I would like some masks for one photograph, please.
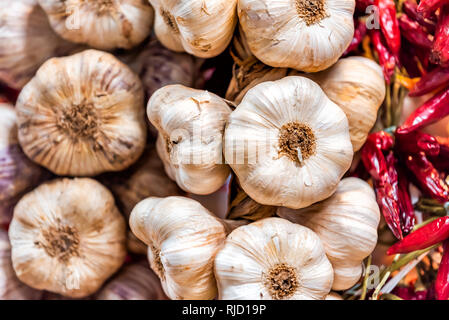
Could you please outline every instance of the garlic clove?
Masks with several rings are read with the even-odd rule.
[[[125,224],[124,220],[114,203],[113,196],[108,190],[95,180],[85,178],[83,179],[59,179],[42,185],[22,198],[14,209],[14,216],[9,229],[12,251],[12,263],[17,277],[26,284],[34,288],[61,294],[68,297],[77,298],[85,297],[96,292],[109,277],[118,270],[124,261],[126,254],[125,242],[126,238]]]
[[[148,245],[148,257],[151,267],[161,280],[165,294],[171,299],[177,300],[182,299],[212,299],[218,294],[213,269],[213,262],[215,255],[227,235],[223,224],[198,202],[189,198],[177,197],[157,198],[153,197],[140,202],[131,213],[130,224],[131,229],[136,236]]]
[[[215,274],[217,279],[220,299],[229,300],[279,300],[283,299],[302,300],[315,300],[324,299],[331,289],[333,277],[332,267],[325,254],[323,246],[318,236],[309,229],[280,218],[266,218],[245,226],[235,229],[227,238],[223,247],[218,253],[215,259]]]
[[[169,49],[177,52],[181,52],[185,51],[195,56],[203,58],[210,58],[218,55],[223,52],[231,41],[237,21],[237,15],[236,10],[237,4],[237,0],[214,0],[210,1],[184,0],[149,0],[155,10],[155,33],[160,42]]]
[[[71,0],[67,1],[51,0],[38,0],[41,6],[47,14],[52,27],[60,36],[67,40],[72,42],[86,44],[97,49],[110,50],[117,48],[130,49],[143,41],[151,32],[154,11],[148,2],[140,0],[122,0],[118,1],[112,0],[101,1],[95,0]]]
[[[67,57],[50,59],[40,68],[36,75],[21,92],[16,105],[18,116],[20,144],[29,158],[59,175],[84,176],[92,176],[107,171],[119,171],[125,169],[137,160],[144,150],[147,132],[144,119],[143,92],[140,80],[130,69],[110,54],[94,50],[89,50]]]
[[[188,88],[180,85],[170,85],[156,91],[149,101],[147,110],[148,118],[158,131],[157,150],[160,157],[164,163],[166,172],[169,177],[177,182],[184,191],[202,195],[210,194],[218,190],[226,181],[230,173],[230,168],[223,162],[222,147],[222,139],[225,126],[231,111],[226,102],[215,94],[205,91]]]
[[[315,72],[323,70],[334,64],[343,53],[352,40],[354,32],[353,14],[355,7],[355,0],[317,0],[313,2],[306,0],[238,0],[238,13],[240,24],[245,34],[249,46],[253,54],[264,63],[273,67],[291,68],[307,72]]]
[[[350,167],[353,155],[347,119],[343,111],[327,97],[316,83],[303,77],[287,77],[277,81],[262,83],[249,90],[241,103],[231,115],[225,133],[224,146],[226,161],[236,174],[243,189],[250,197],[261,204],[275,206],[284,206],[292,208],[302,208],[329,197],[335,191],[342,176]]]
[[[330,198],[306,208],[298,210],[293,210],[286,208],[279,208],[277,214],[281,217],[305,226],[316,232],[323,243],[327,255],[333,266],[334,276],[333,290],[342,290],[349,289],[359,280],[362,273],[362,262],[374,249],[377,243],[377,231],[380,219],[380,214],[373,189],[363,180],[351,177],[344,179],[340,182],[336,191]]]

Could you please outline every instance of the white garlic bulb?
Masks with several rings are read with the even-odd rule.
[[[226,236],[225,228],[223,224],[198,202],[189,198],[177,197],[157,198],[153,197],[140,202],[131,213],[130,224],[131,229],[136,236],[148,245],[148,257],[151,267],[161,280],[165,294],[171,299],[212,299],[218,294],[213,270],[213,262],[216,253],[222,244]]]
[[[150,121],[158,130],[157,150],[159,155],[164,163],[166,171],[169,177],[177,182],[180,187],[185,191],[200,195],[210,194],[216,191],[224,184],[230,173],[230,168],[223,162],[222,147],[222,138],[226,123],[231,112],[230,108],[224,100],[212,93],[205,91],[188,88],[181,85],[169,85],[155,92],[148,103],[147,113]]]
[[[331,289],[333,278],[333,272],[332,267],[325,254],[323,246],[318,236],[309,229],[280,218],[266,218],[245,226],[235,229],[227,238],[223,247],[218,253],[215,259],[215,274],[217,279],[220,299],[229,300],[243,299],[248,300],[278,300],[282,299],[303,300],[315,300],[324,299]]]
[[[343,298],[338,294],[334,292],[331,292],[326,298],[325,300],[343,300]]]
[[[153,9],[147,1],[137,0],[67,0],[63,1],[57,0],[38,0],[40,5],[46,12],[52,27],[61,37],[72,42],[86,44],[92,47],[104,50],[109,50],[117,48],[129,49],[140,43],[150,34],[153,22]]]
[[[100,291],[97,297],[97,300],[165,300],[166,298],[161,287],[159,279],[150,268],[147,262],[143,263],[135,263],[126,267]]]
[[[241,103],[231,115],[225,133],[224,145],[226,161],[236,174],[243,189],[250,197],[261,204],[294,208],[302,208],[329,197],[336,189],[341,178],[351,165],[353,154],[347,119],[343,111],[327,97],[316,83],[304,77],[287,77],[277,81],[262,83],[249,90]]]
[[[88,50],[68,57],[50,59],[39,69],[36,75],[21,92],[16,105],[18,116],[20,144],[29,158],[59,175],[90,176],[107,171],[119,171],[128,167],[139,158],[144,149],[147,131],[144,116],[143,90],[139,78],[125,65],[110,54],[94,50]]]
[[[21,89],[34,75],[40,65],[53,56],[63,55],[72,51],[77,47],[60,38],[52,29],[49,23],[46,15],[38,4],[36,0],[18,0],[10,1],[2,0],[0,6],[0,80],[12,88]]]
[[[0,229],[0,300],[36,300],[40,299],[42,294],[37,290],[31,288],[27,286],[18,279],[14,271],[11,260],[11,249],[7,233],[6,231]]]
[[[305,226],[316,232],[322,241],[327,255],[332,264],[334,271],[334,277],[333,290],[342,290],[349,289],[360,279],[362,272],[362,262],[374,249],[377,243],[377,230],[380,219],[380,214],[373,189],[363,180],[351,177],[343,179],[339,184],[336,192],[329,198],[321,202],[300,210],[294,210],[283,208],[278,208],[278,215],[291,221]]]
[[[364,144],[370,131],[376,122],[378,110],[385,98],[385,84],[381,68],[375,61],[362,57],[349,57],[340,60],[330,68],[319,73],[307,75],[306,76],[318,83],[329,98],[343,110],[348,118],[351,141],[353,145],[354,151],[358,151]]]
[[[343,53],[352,40],[354,32],[353,14],[355,7],[355,0],[238,0],[238,16],[249,46],[253,54],[264,63],[273,67],[285,67],[307,72],[314,72],[323,70],[334,64]]]
[[[108,278],[119,269],[124,261],[126,255],[125,240],[126,242],[125,221],[116,207],[111,193],[99,183],[91,179],[83,179],[60,179],[42,185],[23,197],[15,207],[13,219],[10,226],[9,233],[12,250],[12,261],[14,269],[19,279],[33,288],[45,290],[76,298],[85,297],[97,291]]]
[[[237,21],[237,14],[236,12],[237,0],[210,0],[206,1],[190,0],[149,0],[155,10],[155,33],[160,42],[168,48],[174,51],[181,52],[185,51],[198,57],[205,58],[210,58],[218,55],[223,52],[231,41]]]

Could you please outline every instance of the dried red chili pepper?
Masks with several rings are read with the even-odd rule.
[[[413,46],[405,38],[401,45],[401,51],[399,56],[401,64],[406,70],[409,77],[413,78],[422,76],[423,72],[418,65],[424,65],[419,57],[422,56],[422,52],[418,52],[419,47]]]
[[[442,259],[440,263],[435,284],[436,296],[437,300],[449,300],[449,240],[446,240],[443,245],[443,254]]]
[[[438,64],[445,67],[449,66],[449,5],[442,8],[441,9],[435,34],[435,37],[432,48],[432,53],[430,59],[433,63]]]
[[[406,134],[438,121],[448,115],[449,115],[449,87],[437,94],[426,102],[412,113],[406,120],[396,131],[400,134]]]
[[[399,24],[402,35],[410,42],[415,45],[419,46],[423,48],[430,49],[432,46],[432,41],[429,36],[426,30],[417,22],[413,21],[406,15],[402,15],[399,19]]]
[[[418,9],[417,11],[418,5],[413,1],[405,1],[402,6],[402,9],[405,14],[412,20],[417,22],[426,29],[429,33],[433,34],[435,31],[436,25],[435,21],[425,18],[420,14],[418,14]]]
[[[361,19],[356,19],[358,20],[354,20],[355,28],[354,36],[350,44],[343,54],[343,56],[345,56],[352,52],[356,50],[362,42],[367,32],[366,22],[359,20]]]
[[[384,175],[388,174],[387,162],[384,155],[382,151],[386,151],[392,148],[394,143],[393,137],[389,134],[384,131],[378,131],[380,132],[373,133],[369,135],[365,144],[361,152],[361,158],[364,165],[366,169],[373,178],[373,179],[378,180],[382,179]]]
[[[378,8],[379,17],[380,25],[382,32],[386,40],[388,46],[393,55],[398,56],[400,51],[401,43],[401,38],[399,26],[398,21],[396,17],[396,8],[395,4],[393,0],[376,0],[376,4]]]
[[[374,0],[356,0],[356,10],[360,11],[358,12],[366,13],[366,8],[371,5],[374,5]]]
[[[449,216],[445,216],[437,219],[427,224],[406,236],[400,241],[396,243],[387,250],[387,254],[391,255],[399,253],[407,253],[428,248],[445,240],[449,237]]]
[[[448,0],[421,0],[416,11],[420,14],[425,17],[427,17],[431,15],[440,7],[441,7],[449,2]]]
[[[377,30],[372,30],[370,33],[370,37],[378,56],[379,62],[381,66],[383,71],[384,77],[387,83],[390,84],[392,75],[393,76],[396,64],[396,58],[389,50],[385,45],[383,37],[381,33]]]
[[[426,133],[419,131],[413,131],[407,134],[403,134],[395,133],[395,146],[396,150],[404,154],[415,154],[423,151],[426,155],[433,156],[437,156],[440,151],[440,144],[435,137]]]
[[[449,173],[449,160],[448,162],[449,156],[449,139],[442,139],[438,137],[437,136],[437,140],[439,143],[439,147],[440,151],[438,155],[430,157],[429,159],[432,163],[440,172],[444,172]]]
[[[422,191],[434,199],[442,203],[449,201],[449,188],[441,177],[438,171],[428,159],[424,153],[412,155],[407,156],[406,161],[405,161],[408,168],[414,175],[421,188]]]
[[[446,68],[438,67],[428,73],[422,76],[422,78],[415,85],[409,93],[409,96],[415,97],[417,96],[421,96],[428,93],[433,91],[445,85],[449,85],[449,67]]]
[[[398,191],[399,205],[401,212],[401,220],[402,230],[405,234],[411,232],[415,224],[415,213],[413,205],[410,197],[409,190],[409,182],[405,173],[403,169],[396,165],[396,169],[398,173]]]

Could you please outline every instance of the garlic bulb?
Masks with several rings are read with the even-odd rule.
[[[116,48],[120,48],[129,49],[140,43],[150,34],[153,22],[153,9],[147,1],[137,0],[70,0],[66,1],[54,0],[38,0],[41,6],[47,14],[52,27],[61,37],[72,42],[86,44],[92,47],[104,50],[110,50]]]
[[[90,295],[99,289],[107,278],[117,271],[124,261],[126,254],[125,242],[126,238],[124,219],[116,207],[111,193],[99,183],[91,179],[60,179],[42,185],[21,199],[14,210],[14,216],[9,229],[12,251],[12,261],[14,269],[19,279],[33,288],[46,290],[70,297],[80,298]]]
[[[20,147],[18,140],[17,118],[15,109],[10,103],[0,103],[0,225],[8,223],[12,217],[13,209],[15,205],[23,194],[29,191],[34,187],[47,178],[48,174],[44,169],[35,164],[27,158]]]
[[[280,218],[267,218],[236,229],[227,238],[223,247],[218,253],[215,259],[215,274],[218,281],[219,299],[230,300],[244,299],[249,300],[278,300],[282,299],[303,300],[315,300],[324,299],[331,289],[333,278],[332,266],[326,256],[319,237],[309,229]]]
[[[147,263],[136,263],[126,267],[99,292],[97,300],[165,300],[166,298],[164,294],[158,277],[152,272]]]
[[[313,1],[305,0],[238,0],[238,14],[240,23],[247,39],[248,45],[254,55],[264,63],[273,67],[285,67],[307,72],[314,72],[323,70],[335,63],[352,41],[354,30],[353,15],[355,7],[355,0],[317,0]]]
[[[231,111],[226,102],[215,94],[205,91],[188,88],[180,85],[169,85],[155,92],[149,101],[147,111],[149,119],[159,132],[157,144],[158,153],[164,163],[166,172],[171,179],[175,180],[183,190],[196,194],[209,194],[215,192],[224,184],[230,173],[230,168],[223,162],[222,147],[222,138],[225,126]]]
[[[236,12],[237,0],[211,0],[207,1],[187,0],[149,0],[155,10],[155,33],[157,37],[162,44],[171,50],[179,52],[185,51],[198,57],[205,58],[210,58],[218,55],[223,52],[231,41],[237,21],[237,14]]]
[[[11,261],[11,249],[7,233],[6,231],[0,229],[0,300],[37,300],[41,298],[41,292],[33,289],[27,286],[23,283],[18,280],[14,272]]]
[[[41,64],[51,57],[66,54],[73,50],[77,47],[63,40],[54,32],[49,24],[45,13],[38,4],[36,0],[17,0],[13,1],[0,1],[0,80],[9,86],[16,89],[21,89],[34,75]]]
[[[350,57],[339,60],[333,67],[320,73],[307,76],[319,84],[327,96],[343,110],[348,118],[351,141],[353,145],[354,151],[358,151],[364,144],[370,131],[376,122],[378,110],[385,98],[385,84],[380,66],[372,60],[362,57]]]
[[[88,50],[68,57],[52,59],[46,62],[22,91],[16,105],[18,115],[20,144],[29,158],[59,175],[90,176],[107,171],[119,171],[128,167],[139,158],[144,149],[146,137],[146,126],[144,118],[143,92],[140,80],[130,69],[110,54],[93,50]]]
[[[339,184],[336,192],[329,198],[310,207],[299,210],[294,210],[283,208],[278,208],[278,215],[291,221],[305,226],[316,232],[322,241],[327,255],[332,264],[334,271],[334,281],[332,289],[337,290],[349,289],[359,280],[362,273],[362,262],[374,249],[377,243],[377,229],[381,218],[373,189],[363,180],[351,177],[343,179]]]
[[[131,230],[127,230],[127,242],[126,247],[127,245],[127,250],[132,253],[138,255],[147,255],[147,252],[148,248],[146,244],[141,241],[133,234]]]
[[[135,235],[149,246],[148,255],[151,267],[161,280],[165,294],[171,299],[212,299],[218,294],[213,270],[213,261],[216,253],[222,244],[226,236],[225,228],[222,223],[200,204],[196,201],[188,198],[180,197],[157,198],[153,197],[142,201],[132,211],[130,219],[130,227]]]
[[[284,206],[292,208],[303,208],[328,197],[335,191],[342,176],[350,167],[353,155],[350,139],[347,119],[343,111],[327,97],[316,83],[304,77],[287,77],[277,81],[262,83],[249,90],[241,103],[231,115],[225,133],[224,145],[226,161],[235,172],[244,191],[253,199],[261,204],[275,206]]]
[[[325,300],[343,300],[343,298],[338,294],[334,292],[331,292],[326,298]]]

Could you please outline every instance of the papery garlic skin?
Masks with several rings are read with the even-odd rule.
[[[278,208],[278,215],[291,221],[305,226],[316,232],[322,241],[327,255],[332,264],[334,271],[334,277],[333,290],[342,290],[349,289],[360,279],[362,272],[362,262],[374,249],[377,243],[377,230],[380,219],[380,214],[373,189],[364,181],[358,178],[349,177],[344,179],[340,182],[336,191],[331,197],[321,202],[300,210],[294,210],[283,208]]]
[[[266,218],[245,226],[239,227],[228,236],[223,247],[218,253],[215,260],[215,274],[217,279],[219,291],[219,298],[225,300],[280,300],[284,299],[299,300],[320,300],[325,298],[331,289],[333,278],[332,267],[325,254],[323,246],[318,236],[309,229],[280,218]]]
[[[86,44],[94,48],[105,50],[111,50],[117,48],[129,49],[140,43],[150,34],[153,23],[153,17],[154,13],[152,8],[148,2],[140,0],[109,0],[105,1],[93,0],[38,0],[40,5],[46,12],[52,27],[60,36],[67,40],[72,42]]]
[[[98,293],[97,300],[165,300],[166,298],[163,292],[159,279],[150,268],[147,263],[134,263],[134,264],[127,266]]]
[[[46,290],[66,296],[76,298],[85,297],[96,292],[109,277],[118,270],[124,261],[126,254],[125,240],[126,242],[125,222],[115,205],[112,194],[99,183],[91,179],[60,179],[42,185],[22,198],[15,208],[14,216],[9,229],[12,251],[12,261],[15,272],[21,281],[36,289]]]
[[[23,152],[19,144],[18,137],[17,118],[16,111],[12,105],[8,103],[0,103],[0,225],[9,223],[12,217],[13,209],[15,205],[24,193],[31,190],[48,176],[48,172],[30,161]]]
[[[21,89],[34,75],[40,65],[53,56],[63,55],[75,50],[76,46],[65,41],[61,38],[52,30],[45,13],[38,4],[37,0],[20,0],[8,1],[2,0],[0,4],[0,81],[4,82],[10,87],[17,89]]]
[[[348,119],[351,141],[353,145],[354,151],[358,151],[364,144],[370,131],[376,122],[378,111],[385,98],[385,84],[380,66],[372,60],[362,57],[349,57],[340,60],[330,68],[317,74],[306,75],[319,84],[328,97],[344,111]]]
[[[149,0],[153,6],[155,11],[155,33],[157,37],[162,44],[171,50],[178,52],[186,52],[198,57],[205,58],[210,58],[218,55],[223,52],[231,41],[237,21],[237,0],[210,0],[206,1],[188,0]]]
[[[213,263],[215,255],[226,237],[226,233],[223,224],[198,202],[189,198],[177,197],[157,198],[153,197],[142,201],[134,208],[130,218],[130,227],[134,234],[149,246],[148,257],[151,267],[160,278],[165,293],[170,299],[177,300],[193,299],[194,300],[213,299],[218,294],[213,269]]]
[[[149,120],[158,129],[157,151],[164,164],[168,176],[177,182],[180,187],[185,191],[201,195],[210,194],[216,191],[224,184],[230,173],[230,169],[224,162],[222,152],[222,139],[226,123],[231,112],[230,108],[224,100],[210,92],[188,88],[180,85],[169,85],[155,92],[148,103],[147,112]]]
[[[238,13],[240,24],[246,36],[248,44],[253,54],[260,60],[269,66],[290,68],[307,72],[315,72],[323,70],[335,63],[349,45],[352,40],[354,32],[353,15],[355,7],[355,0],[317,0],[313,1],[305,0],[238,0]]]
[[[129,68],[110,54],[94,50],[89,50],[67,57],[50,59],[40,68],[36,75],[21,92],[16,105],[18,116],[20,144],[29,158],[58,175],[83,176],[92,176],[107,171],[119,171],[125,169],[137,160],[144,150],[147,131],[144,117],[143,92],[140,80]]]
[[[225,133],[224,146],[226,161],[237,175],[240,185],[250,197],[261,204],[275,206],[285,206],[291,208],[303,208],[328,197],[335,191],[342,176],[350,167],[353,155],[352,145],[350,139],[347,119],[343,111],[327,97],[316,83],[304,77],[287,77],[277,81],[262,83],[249,90],[241,103],[231,115]]]
[[[11,247],[9,241],[8,236],[6,231],[0,229],[0,300],[39,300],[42,294],[40,291],[33,289],[27,286],[18,279],[14,271],[11,260]]]

